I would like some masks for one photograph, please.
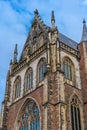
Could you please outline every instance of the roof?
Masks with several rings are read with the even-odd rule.
[[[33,26],[38,24],[38,27],[40,27],[39,30],[41,29],[45,34],[46,35],[47,35],[50,27],[45,24],[39,15],[37,8],[34,12],[34,19],[31,26],[29,33],[27,38],[23,49],[21,54],[19,62],[20,61],[21,61],[26,57],[24,56],[26,49],[24,48],[29,47],[29,41],[32,41],[33,37],[33,32],[35,33],[35,29],[34,32],[32,29]],[[62,34],[59,32],[58,36],[59,34],[59,41],[67,45],[76,50],[77,50],[77,47],[78,43],[72,40],[66,36]],[[51,20],[54,20],[54,24],[55,24],[55,20],[54,13],[52,10],[52,16]],[[36,31],[39,32],[37,29],[37,28],[36,26]],[[53,27],[53,22],[52,25]]]
[[[77,50],[77,47],[78,43],[64,35],[60,33],[59,34],[59,41],[67,45],[76,50]]]

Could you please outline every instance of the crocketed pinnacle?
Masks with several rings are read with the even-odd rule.
[[[83,29],[82,33],[81,42],[86,41],[87,41],[87,31],[86,22],[84,18],[83,21]]]
[[[15,46],[14,53],[14,57],[13,62],[16,63],[17,61],[18,50],[17,49],[17,43]]]
[[[53,25],[51,25],[53,29],[55,26],[55,20],[54,11],[52,11],[51,18],[51,23]]]

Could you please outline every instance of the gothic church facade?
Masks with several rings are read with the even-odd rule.
[[[5,93],[4,100],[2,104],[2,130],[87,130],[87,29],[85,19],[83,22],[83,29],[81,41],[82,42],[78,43],[72,40],[59,32],[58,28],[55,25],[55,20],[54,13],[52,10],[51,23],[51,27],[46,26],[39,15],[38,10],[34,10],[34,19],[29,33],[19,60],[17,60],[17,44],[15,47],[13,60],[11,60],[10,65],[7,76]]]

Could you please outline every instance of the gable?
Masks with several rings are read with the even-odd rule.
[[[35,12],[35,16],[33,22],[31,26],[31,28],[26,41],[21,55],[20,60],[21,61],[27,57],[25,56],[32,54],[33,53],[38,49],[44,44],[47,43],[48,39],[48,28],[41,19],[39,15],[36,13]]]

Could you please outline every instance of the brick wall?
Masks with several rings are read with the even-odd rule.
[[[41,87],[37,89],[26,96],[18,101],[12,105],[10,107],[9,111],[8,116],[7,129],[9,130],[13,130],[15,121],[16,119],[17,113],[18,113],[21,106],[25,101],[27,98],[31,97],[35,99],[38,103],[40,107],[41,113],[41,118],[43,116],[42,113],[42,108],[43,94],[43,87]],[[42,129],[42,125],[41,123],[41,127]]]
[[[85,42],[81,43],[80,43],[78,47],[79,48],[80,56],[80,69],[81,77],[82,85],[82,89],[83,103],[83,109],[84,115],[85,125],[85,129],[87,129],[87,72],[86,67],[87,69],[86,58],[86,54],[87,56],[85,49]]]
[[[81,90],[67,84],[65,84],[65,98],[67,106],[66,112],[67,126],[67,130],[71,130],[71,117],[70,114],[71,116],[70,109],[70,101],[73,96],[76,95],[81,102],[82,104],[82,94]],[[82,120],[82,125],[80,126],[85,127],[83,126],[83,122]],[[82,112],[83,112],[83,111],[81,108]],[[83,119],[83,117],[80,118]]]

